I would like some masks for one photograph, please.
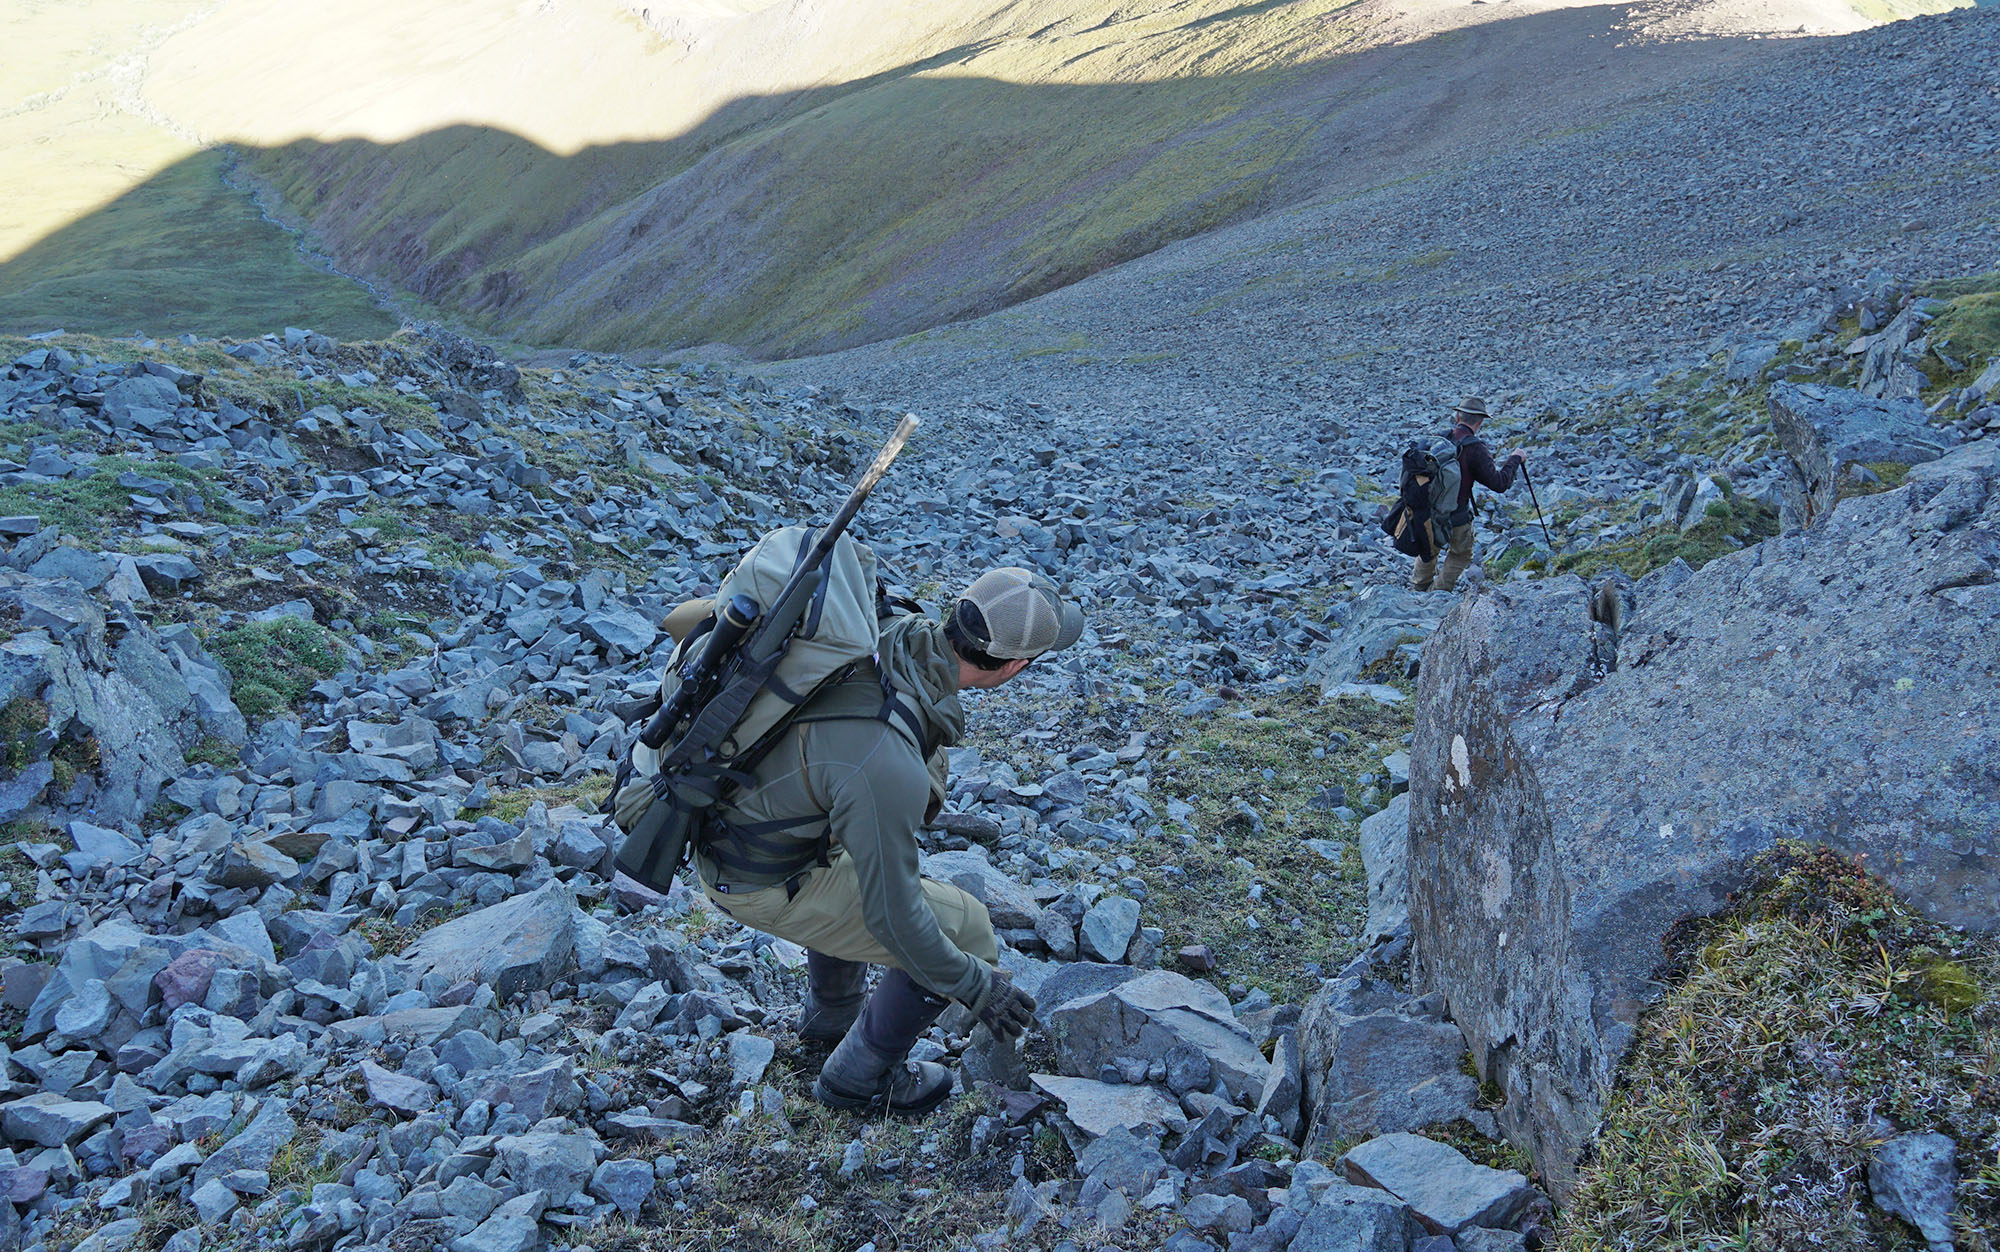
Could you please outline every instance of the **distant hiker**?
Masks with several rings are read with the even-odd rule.
[[[959,741],[966,721],[960,691],[996,688],[1017,676],[1038,656],[1071,646],[1083,631],[1083,616],[1045,576],[1017,567],[988,571],[970,585],[942,624],[917,613],[901,616],[883,627],[876,657],[814,698],[722,813],[725,834],[696,848],[697,874],[710,901],[741,923],[806,947],[809,987],[798,1031],[806,1042],[834,1045],[813,1088],[816,1099],[832,1107],[920,1114],[935,1108],[952,1089],[949,1071],[932,1062],[905,1062],[910,1047],[954,999],[1005,1042],[1019,1036],[1031,1021],[1036,1002],[998,970],[997,938],[986,905],[956,886],[920,877],[916,833],[944,799],[944,749]],[[871,996],[865,993],[870,964],[890,965]]]
[[[1443,437],[1456,453],[1457,504],[1445,520],[1445,526],[1433,528],[1446,534],[1441,570],[1435,555],[1420,557],[1413,570],[1411,586],[1416,590],[1453,590],[1473,558],[1474,528],[1472,502],[1475,482],[1497,492],[1509,492],[1527,455],[1521,450],[1512,451],[1497,468],[1490,451],[1478,434],[1489,413],[1481,397],[1466,397],[1454,409],[1456,423]]]

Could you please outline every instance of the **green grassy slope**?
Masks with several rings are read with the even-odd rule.
[[[817,350],[880,338],[1002,307],[1225,221],[1253,206],[1324,106],[1289,90],[1301,68],[1359,40],[1350,0],[1289,0],[1251,5],[1185,0],[1153,10],[1078,14],[1079,4],[1022,4],[995,18],[970,5],[942,6],[931,30],[906,35],[914,60],[836,82],[732,97],[705,111],[669,86],[657,111],[661,130],[700,112],[684,133],[565,149],[576,129],[543,118],[538,138],[496,125],[452,125],[397,141],[304,139],[267,147],[251,165],[348,258],[513,338],[602,348],[725,340],[773,354]],[[497,104],[482,111],[496,122],[521,120]]]

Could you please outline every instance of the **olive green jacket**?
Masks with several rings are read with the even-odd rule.
[[[958,661],[943,639],[941,625],[912,615],[886,629],[877,656],[897,697],[915,714],[922,740],[902,716],[879,721],[869,716],[881,706],[880,672],[872,662],[861,665],[853,678],[806,707],[802,720],[833,706],[862,716],[829,721],[801,720],[755,769],[752,782],[720,816],[731,826],[753,826],[809,816],[824,818],[769,837],[796,841],[804,850],[826,835],[855,862],[863,921],[871,935],[921,984],[969,1005],[982,993],[987,980],[985,964],[950,943],[921,893],[916,833],[944,797],[945,750],[963,734],[964,712],[958,694]],[[757,875],[720,865],[711,856],[697,853],[703,881],[755,888],[783,881],[785,875]]]

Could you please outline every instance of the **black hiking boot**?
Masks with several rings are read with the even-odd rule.
[[[812,1090],[816,1100],[832,1108],[856,1111],[878,1111],[913,1117],[931,1112],[951,1094],[952,1076],[944,1066],[929,1062],[906,1062],[907,1053],[919,1035],[933,1023],[949,1001],[919,988],[903,971],[891,969],[868,999],[858,1019],[828,1057]]]

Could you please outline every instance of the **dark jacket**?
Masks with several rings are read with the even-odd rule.
[[[1452,520],[1455,526],[1471,521],[1471,507],[1475,482],[1497,492],[1505,493],[1512,488],[1520,461],[1510,458],[1497,467],[1490,450],[1474,431],[1462,423],[1453,427],[1447,436],[1459,449],[1460,483],[1458,505]]]

